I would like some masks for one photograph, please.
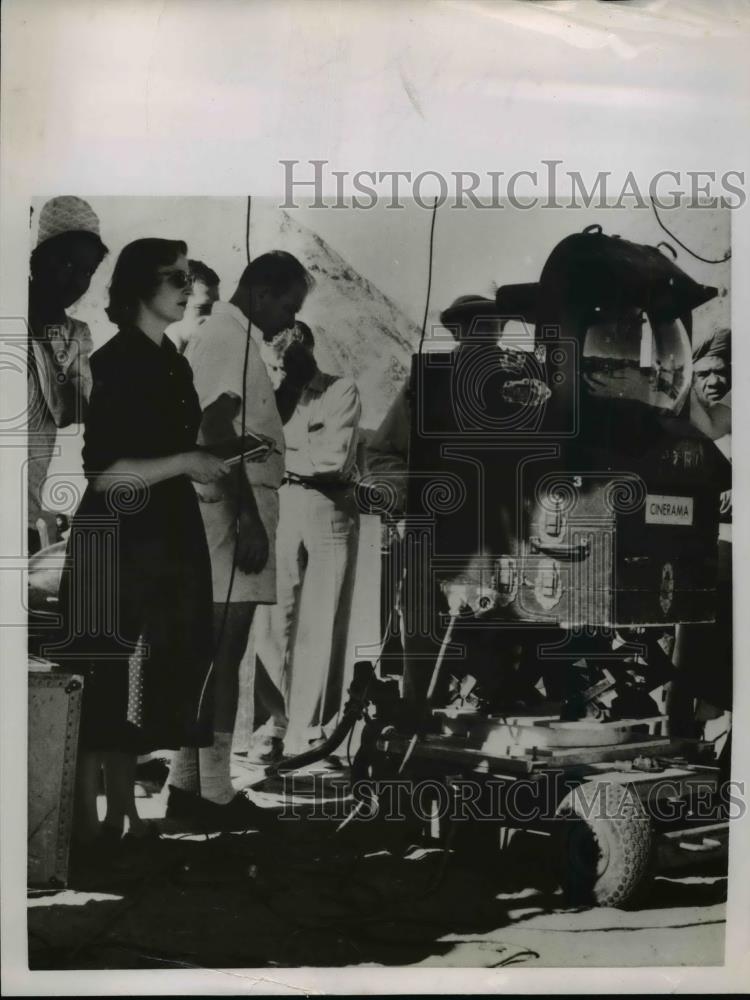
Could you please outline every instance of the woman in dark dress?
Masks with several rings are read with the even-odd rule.
[[[124,247],[113,271],[107,315],[119,328],[118,333],[91,357],[93,385],[85,428],[83,460],[88,486],[71,528],[62,597],[67,616],[66,640],[54,658],[72,660],[84,679],[74,836],[79,843],[119,843],[127,817],[129,838],[141,837],[150,831],[137,815],[134,794],[135,756],[154,749],[211,744],[209,691],[212,597],[210,563],[193,483],[212,483],[230,471],[223,461],[195,448],[201,414],[189,365],[164,334],[166,326],[182,318],[191,284],[184,242],[143,238]],[[103,764],[108,808],[103,825],[99,825],[96,803],[100,770]]]

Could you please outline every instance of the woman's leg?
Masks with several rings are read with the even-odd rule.
[[[76,772],[74,821],[73,836],[76,841],[82,844],[92,843],[101,831],[97,808],[97,801],[102,761],[99,752],[79,749]]]
[[[123,832],[125,819],[128,819],[128,831],[135,836],[143,835],[147,828],[137,813],[134,790],[135,778],[136,755],[126,752],[112,751],[103,754],[107,807],[104,824]]]

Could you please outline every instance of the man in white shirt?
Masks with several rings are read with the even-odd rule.
[[[168,816],[199,816],[220,826],[250,819],[251,805],[241,793],[235,794],[230,778],[231,745],[237,707],[239,670],[256,607],[276,602],[275,536],[278,519],[278,492],[284,473],[284,436],[273,388],[260,353],[261,343],[292,325],[313,281],[293,255],[277,251],[257,257],[246,269],[230,302],[216,302],[209,317],[197,330],[186,351],[203,412],[199,441],[210,448],[252,432],[270,438],[275,446],[265,461],[239,463],[219,487],[200,488],[201,509],[212,562],[215,650],[211,691],[206,694],[213,698],[214,746],[200,751],[197,763],[195,753],[184,749],[175,758],[169,780]]]
[[[346,628],[348,620],[359,519],[353,491],[361,402],[354,381],[321,372],[313,362],[307,382],[300,390],[298,401],[283,429],[286,445],[286,475],[280,491],[280,517],[276,548],[278,576],[278,604],[261,609],[256,624],[256,649],[270,683],[258,689],[271,714],[257,749],[259,759],[269,762],[279,758],[284,748],[290,755],[304,752],[327,735],[341,709]]]

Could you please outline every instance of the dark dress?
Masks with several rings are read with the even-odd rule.
[[[188,477],[178,476],[149,487],[134,477],[131,484],[113,480],[112,489],[96,492],[89,484],[72,523],[61,590],[66,639],[56,649],[48,648],[44,654],[85,674],[80,743],[86,749],[143,753],[153,749],[208,745],[212,742],[210,675],[212,652],[212,594],[209,556],[196,495]],[[194,449],[201,413],[189,365],[166,336],[159,347],[137,328],[123,329],[91,357],[93,385],[85,427],[83,465],[89,480],[121,458],[156,458]]]

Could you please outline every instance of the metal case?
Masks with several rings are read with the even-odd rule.
[[[29,886],[64,887],[67,883],[77,749],[83,680],[80,676],[59,671],[48,665],[41,666],[33,661],[29,664],[28,785],[27,873]]]

